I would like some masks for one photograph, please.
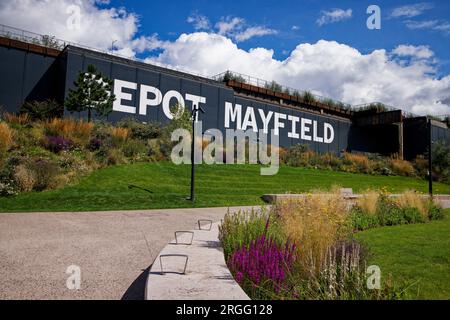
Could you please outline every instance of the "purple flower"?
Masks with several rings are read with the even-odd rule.
[[[250,282],[252,288],[255,288],[264,282],[265,283],[268,281],[272,283],[276,292],[280,291],[286,278],[286,274],[292,269],[295,261],[295,255],[296,245],[288,243],[279,246],[273,238],[263,235],[251,242],[249,246],[245,246],[238,250],[232,253],[228,261],[229,268],[235,275],[236,281],[241,284],[247,280]]]
[[[48,136],[47,139],[47,146],[49,150],[53,152],[58,153],[65,150],[70,150],[73,146],[73,145],[72,141],[63,137],[59,136]]]
[[[89,148],[91,151],[95,151],[99,149],[103,145],[103,141],[100,139],[98,138],[94,138],[90,140]]]

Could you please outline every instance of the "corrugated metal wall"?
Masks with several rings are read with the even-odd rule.
[[[206,97],[207,102],[204,108],[206,113],[200,115],[204,130],[215,128],[224,131],[225,101],[242,105],[242,117],[245,113],[247,107],[253,107],[257,113],[256,109],[260,109],[266,112],[272,111],[317,121],[319,130],[318,135],[324,137],[323,128],[325,121],[333,126],[335,134],[334,141],[330,144],[291,138],[287,137],[290,130],[289,121],[285,120],[285,128],[280,130],[280,145],[288,147],[295,144],[308,144],[312,150],[319,152],[340,152],[348,149],[348,140],[351,124],[350,120],[333,117],[329,117],[307,112],[302,112],[295,110],[281,107],[277,105],[235,95],[233,90],[224,86],[220,83],[204,80],[197,81],[189,76],[184,74],[172,75],[156,70],[152,70],[152,66],[137,64],[130,61],[111,60],[101,54],[75,48],[69,48],[67,61],[66,84],[66,96],[80,70],[86,70],[88,65],[92,64],[111,79],[117,79],[156,87],[161,90],[163,95],[170,90],[176,90],[184,96],[187,93]],[[168,121],[162,111],[161,107],[150,107],[147,116],[117,112],[112,113],[108,120],[116,121],[122,118],[133,116],[142,121],[153,121],[164,122]],[[126,104],[138,109],[139,85],[137,90],[132,92],[132,100]],[[258,127],[262,128],[262,121],[257,114]],[[186,107],[191,109],[191,103],[187,102]]]
[[[17,112],[24,101],[55,99],[62,102],[64,89],[64,80],[63,76],[65,68],[65,61],[63,57],[60,59],[22,50],[0,46],[0,68],[1,72],[0,83],[0,105],[4,106],[8,111]]]
[[[312,150],[319,152],[340,152],[345,150],[389,154],[398,152],[398,129],[397,125],[371,126],[359,126],[352,124],[350,120],[332,116],[328,116],[291,108],[285,108],[275,104],[235,94],[233,90],[220,83],[188,74],[180,73],[162,68],[77,48],[71,47],[57,58],[12,47],[0,46],[0,103],[7,111],[16,112],[25,100],[35,100],[56,99],[62,103],[79,72],[86,69],[89,64],[95,64],[107,77],[158,87],[163,94],[170,90],[175,90],[184,95],[188,93],[206,97],[205,115],[200,115],[204,130],[211,128],[224,129],[225,101],[242,105],[243,116],[248,106],[266,112],[270,111],[317,121],[319,130],[318,134],[323,137],[323,126],[326,121],[333,126],[335,133],[334,141],[330,144],[289,138],[287,133],[290,131],[289,120],[283,120],[286,128],[280,130],[280,144],[287,147],[300,143],[309,145]],[[404,122],[404,145],[405,157],[410,159],[426,151],[427,141],[426,120],[419,118]],[[142,121],[168,122],[161,107],[149,107],[146,116],[116,112],[110,116],[109,121],[116,121],[124,117],[134,116]],[[450,130],[433,125],[432,136],[434,141],[445,140],[450,144]],[[138,107],[139,86],[129,104]],[[258,128],[262,127],[262,120],[257,116]],[[186,107],[191,107],[188,101]]]

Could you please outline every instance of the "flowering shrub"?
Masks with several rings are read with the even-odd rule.
[[[354,240],[353,234],[358,231],[381,226],[426,222],[432,219],[439,219],[443,217],[443,211],[419,194],[411,192],[406,192],[396,198],[388,196],[386,192],[370,192],[353,204],[346,202],[336,190],[330,193],[314,193],[297,198],[278,202],[268,210],[264,209],[232,214],[228,213],[220,227],[219,234],[227,264],[235,279],[252,299],[395,299],[407,297],[404,281],[393,283],[389,276],[385,277],[376,290],[368,286],[368,259],[370,255],[366,247]]]
[[[443,209],[419,193],[412,191],[406,191],[398,196],[394,197],[389,197],[385,190],[378,194],[372,191],[360,198],[355,206],[350,210],[348,221],[354,231],[359,231],[382,226],[389,226],[403,224],[423,223],[432,220],[438,220],[444,218]]]
[[[98,138],[92,138],[90,141],[89,145],[89,149],[90,151],[94,151],[98,150],[102,147],[103,143],[103,140]]]
[[[28,168],[32,171],[35,179],[34,190],[40,191],[48,189],[52,187],[55,178],[58,174],[60,169],[56,164],[49,160],[45,159],[34,159],[28,164]]]
[[[18,194],[18,192],[14,185],[14,182],[10,180],[6,181],[0,181],[0,196],[8,197],[9,196],[14,196]]]
[[[248,285],[257,290],[260,286],[271,287],[277,292],[284,289],[283,285],[286,279],[286,274],[292,270],[295,260],[295,255],[296,245],[287,243],[284,245],[278,245],[274,239],[263,235],[252,241],[248,247],[245,246],[238,250],[232,253],[228,261],[228,265],[230,269],[235,275],[237,283]]]
[[[58,153],[62,151],[69,150],[73,147],[73,142],[70,140],[60,136],[48,136],[47,138],[46,147],[51,151],[55,153]]]
[[[8,150],[11,146],[13,142],[13,132],[7,124],[8,123],[1,122],[0,125],[0,155]]]
[[[276,240],[278,244],[283,242],[282,234],[276,221],[272,215],[264,207],[259,210],[239,211],[235,213],[228,212],[225,216],[219,228],[219,236],[224,252],[225,257],[227,260],[231,253],[244,247],[248,248],[255,239],[265,236]]]

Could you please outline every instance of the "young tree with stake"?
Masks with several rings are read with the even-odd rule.
[[[94,111],[97,117],[106,118],[112,111],[113,103],[115,99],[115,95],[112,92],[113,81],[102,75],[93,65],[88,65],[87,72],[81,71],[78,75],[78,77],[74,83],[76,89],[70,89],[68,97],[65,103],[67,110],[71,112],[79,112],[87,111],[88,115],[88,121],[90,122],[92,118],[92,114]]]

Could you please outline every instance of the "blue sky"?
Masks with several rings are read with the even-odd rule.
[[[194,26],[186,21],[188,17],[196,14],[207,17],[211,24],[215,24],[224,17],[240,17],[245,19],[248,25],[263,26],[277,31],[278,34],[252,38],[239,44],[240,48],[247,49],[257,47],[272,48],[275,52],[274,58],[283,59],[299,44],[305,42],[314,43],[321,39],[332,40],[352,46],[364,54],[380,48],[391,50],[400,44],[421,45],[429,46],[439,60],[438,77],[450,73],[450,28],[446,32],[430,29],[411,29],[406,26],[408,22],[438,21],[442,23],[450,20],[450,1],[434,1],[430,2],[412,1],[323,1],[311,0],[295,1],[291,0],[263,1],[250,0],[246,1],[208,1],[204,0],[196,1],[169,1],[112,0],[110,6],[122,6],[139,15],[140,19],[139,34],[149,34],[158,33],[161,39],[175,40],[182,33],[195,32]],[[336,8],[352,9],[352,17],[342,21],[319,26],[316,22],[322,11],[328,11]],[[381,8],[382,16],[382,30],[369,30],[366,26],[366,21],[369,16],[366,12],[367,7],[372,4],[376,4]],[[404,6],[429,3],[429,9],[424,9],[422,13],[414,17],[402,16],[395,18],[391,17],[393,9]]]

